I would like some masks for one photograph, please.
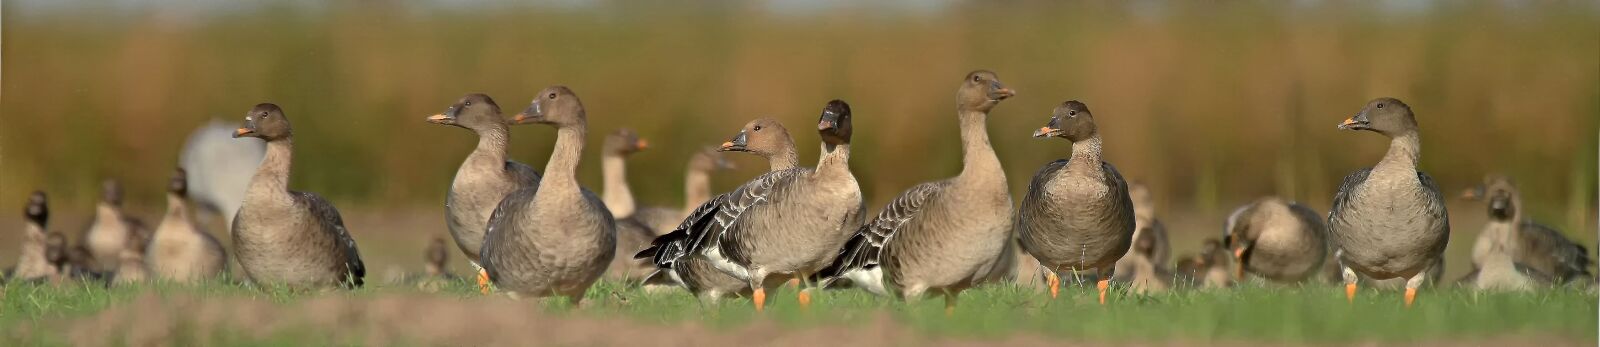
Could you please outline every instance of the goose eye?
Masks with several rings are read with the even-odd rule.
[[[551,93],[546,97],[549,99],[554,99],[556,98],[556,94],[555,93]]]
[[[983,79],[982,78],[981,76],[976,76],[976,75],[971,79],[975,82],[979,82]]]
[[[1382,108],[1384,107],[1384,104],[1378,104],[1376,107],[1381,109]]]
[[[468,101],[463,104],[463,106],[468,107],[470,107],[472,104],[472,102]]]
[[[1068,114],[1070,115],[1068,116],[1074,116],[1078,113],[1074,110],[1070,110]]]
[[[759,131],[762,130],[762,126],[756,125],[758,126],[754,126],[753,130],[755,131]]]

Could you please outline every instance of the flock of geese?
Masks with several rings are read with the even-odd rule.
[[[854,116],[844,100],[827,101],[816,124],[821,152],[814,167],[801,166],[788,128],[774,119],[753,119],[721,146],[696,152],[687,167],[685,207],[677,208],[638,206],[627,188],[624,157],[649,145],[635,133],[621,129],[606,138],[603,149],[604,195],[582,188],[576,176],[587,133],[587,113],[576,93],[563,86],[547,87],[509,121],[489,95],[470,94],[426,121],[471,130],[479,142],[457,170],[445,202],[446,224],[456,247],[478,271],[477,281],[486,294],[493,288],[514,297],[564,297],[576,304],[602,275],[640,283],[653,290],[680,286],[708,301],[730,296],[751,297],[755,310],[764,310],[769,290],[797,281],[799,306],[807,307],[816,288],[855,288],[902,298],[941,295],[950,311],[963,291],[986,283],[1015,280],[1018,266],[1035,263],[1053,298],[1066,285],[1094,283],[1102,305],[1111,281],[1127,282],[1135,292],[1160,291],[1177,284],[1224,286],[1250,276],[1272,282],[1298,282],[1321,278],[1344,284],[1352,301],[1361,282],[1404,287],[1407,307],[1423,284],[1438,281],[1450,231],[1443,193],[1428,175],[1416,170],[1421,154],[1418,125],[1409,106],[1391,97],[1372,100],[1337,128],[1378,133],[1391,140],[1388,152],[1374,165],[1346,176],[1326,217],[1286,198],[1264,197],[1229,214],[1222,238],[1208,240],[1201,255],[1182,257],[1171,270],[1165,229],[1149,207],[1150,191],[1128,181],[1102,155],[1103,142],[1089,107],[1080,101],[1061,102],[1032,136],[1070,141],[1070,155],[1040,167],[1018,205],[1008,191],[1007,176],[990,143],[986,123],[990,110],[1016,94],[988,70],[966,74],[955,94],[964,168],[954,177],[912,186],[872,215],[849,165]],[[253,137],[265,142],[265,153],[231,222],[232,249],[244,278],[253,283],[307,287],[358,287],[367,273],[356,244],[334,204],[313,193],[290,190],[294,134],[283,109],[265,102],[252,108],[232,137]],[[186,282],[216,277],[227,269],[222,245],[196,223],[187,207],[185,171],[178,169],[168,188],[168,213],[153,231],[120,212],[121,188],[108,180],[91,226],[75,247],[62,234],[45,231],[49,211],[43,191],[29,195],[21,257],[7,276],[15,281],[91,277],[123,284],[153,278]],[[1490,220],[1472,250],[1473,272],[1459,282],[1476,288],[1512,290],[1590,282],[1588,251],[1556,230],[1530,221],[1509,178],[1492,176],[1467,195],[1487,202]],[[556,128],[554,150],[542,171],[507,158],[510,125],[541,124]],[[732,167],[720,152],[745,152],[766,159],[771,169],[724,194],[711,194],[710,173]],[[430,273],[442,273],[447,244],[438,239],[429,247]]]

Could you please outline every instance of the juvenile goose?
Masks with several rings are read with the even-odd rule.
[[[363,284],[366,271],[355,241],[347,230],[338,211],[329,201],[314,193],[288,190],[292,164],[293,136],[289,120],[277,105],[269,103],[255,105],[247,114],[242,127],[236,130],[234,137],[252,137],[266,141],[267,153],[251,180],[244,200],[232,224],[233,248],[245,277],[257,284],[280,284],[295,287],[324,287],[329,286],[358,287]]]
[[[445,239],[436,237],[432,239],[424,252],[424,271],[421,278],[416,279],[415,283],[418,289],[427,292],[434,292],[440,290],[448,283],[456,280],[458,278],[446,271],[449,251]]]
[[[1489,175],[1483,184],[1466,192],[1464,197],[1486,201],[1489,217],[1473,248],[1472,256],[1475,270],[1463,280],[1480,289],[1529,289],[1534,286],[1553,283],[1558,284],[1579,279],[1586,279],[1590,276],[1588,268],[1591,263],[1586,248],[1566,237],[1558,230],[1525,217],[1520,195],[1511,179],[1498,175]]]
[[[639,208],[634,214],[640,221],[651,227],[654,232],[661,234],[671,231],[697,207],[711,199],[712,195],[710,179],[712,172],[716,171],[733,169],[735,165],[723,155],[717,147],[708,146],[694,153],[688,162],[685,175],[684,192],[685,201],[682,208],[652,207]]]
[[[1327,244],[1323,222],[1317,213],[1306,206],[1277,197],[1264,197],[1233,211],[1226,220],[1223,230],[1225,242],[1235,260],[1235,278],[1242,280],[1245,272],[1276,282],[1297,282],[1313,277],[1318,274],[1327,255]]]
[[[1020,244],[1037,258],[1048,271],[1047,279],[1052,297],[1057,295],[1062,272],[1095,270],[1100,303],[1104,304],[1109,279],[1113,277],[1115,265],[1130,249],[1135,228],[1134,207],[1125,181],[1113,165],[1102,160],[1102,143],[1091,113],[1085,104],[1074,100],[1065,102],[1056,108],[1048,125],[1034,132],[1035,137],[1060,137],[1073,142],[1071,158],[1050,162],[1034,176],[1027,195],[1022,202],[1018,216]]]
[[[92,261],[90,270],[104,272],[115,271],[120,264],[120,256],[130,235],[137,234],[143,235],[149,233],[142,222],[124,213],[122,209],[123,191],[119,182],[109,179],[102,182],[102,199],[97,203],[95,215],[82,240],[88,249]]]
[[[46,280],[58,273],[58,269],[48,256],[48,236],[46,230],[49,214],[46,194],[41,191],[35,191],[30,194],[24,210],[25,223],[18,261],[13,269],[9,271],[5,278],[9,281],[35,281]]]
[[[1003,169],[989,141],[985,123],[989,112],[1003,100],[1016,95],[1011,89],[1005,87],[992,72],[980,70],[967,74],[957,90],[957,111],[963,155],[963,171],[954,178],[915,185],[893,200],[870,222],[861,227],[841,251],[834,263],[820,273],[825,282],[846,277],[856,284],[870,288],[892,285],[902,299],[917,298],[928,292],[944,295],[947,313],[952,313],[960,293],[988,275],[1012,240],[1013,208]]]
[[[1157,243],[1156,236],[1150,233],[1146,233],[1135,236],[1130,252],[1122,258],[1121,263],[1125,261],[1128,265],[1128,273],[1117,272],[1118,280],[1128,283],[1133,293],[1140,294],[1150,294],[1168,291],[1172,288],[1173,273],[1160,264],[1154,261]]]
[[[220,242],[195,221],[189,207],[186,170],[178,168],[169,182],[167,198],[167,212],[152,236],[146,255],[147,268],[161,279],[182,282],[190,282],[217,277],[226,269],[227,258]]]
[[[658,266],[671,267],[675,261],[686,256],[704,256],[718,269],[745,280],[753,290],[752,298],[757,312],[765,307],[765,289],[770,280],[794,278],[807,279],[832,262],[840,249],[860,224],[864,209],[864,203],[857,182],[847,166],[852,132],[852,114],[848,104],[840,100],[832,100],[823,108],[817,127],[823,144],[817,168],[795,168],[770,172],[708,203],[687,219],[687,230],[675,231],[658,239],[639,256],[651,257]],[[743,131],[723,147],[728,150],[737,150],[758,128],[752,128],[750,133]],[[809,307],[811,287],[799,291],[798,300],[802,308]],[[709,218],[711,223],[694,223]]]
[[[579,98],[566,86],[552,86],[542,90],[525,110],[514,118],[513,124],[546,124],[556,128],[556,144],[538,186],[520,189],[505,197],[488,219],[488,228],[480,255],[489,279],[512,297],[567,297],[573,305],[581,304],[584,293],[604,272],[614,256],[616,240],[616,227],[613,217],[595,194],[579,185],[576,175],[583,148],[587,122],[585,110]]]
[[[129,239],[124,243],[125,249],[118,253],[119,262],[115,272],[111,274],[112,285],[128,285],[143,282],[149,279],[151,275],[145,261],[144,251],[150,239],[146,236],[135,233],[129,235]]]
[[[46,234],[45,249],[44,255],[51,268],[51,270],[46,278],[53,284],[58,284],[72,277],[73,271],[69,262],[68,252],[70,247],[64,234],[52,231]]]
[[[601,164],[603,176],[602,199],[608,209],[615,218],[620,219],[632,216],[636,210],[637,206],[627,181],[626,164],[627,157],[648,147],[648,142],[631,129],[621,128],[606,136],[602,148]]]
[[[478,271],[477,280],[481,290],[487,293],[488,285],[487,273],[482,270],[479,255],[489,217],[498,204],[510,193],[520,189],[537,187],[541,175],[530,166],[508,159],[509,129],[499,107],[489,96],[482,94],[467,94],[442,113],[428,117],[427,121],[436,124],[455,126],[472,131],[478,138],[478,144],[459,167],[452,181],[446,200],[446,224],[458,248],[466,257],[468,262]]]
[[[1136,241],[1145,234],[1152,235],[1152,243],[1148,259],[1135,260],[1131,256],[1135,249],[1129,248],[1128,254],[1118,261],[1113,272],[1122,275],[1131,276],[1135,274],[1124,272],[1133,271],[1134,262],[1141,261],[1148,261],[1158,265],[1167,263],[1170,258],[1170,246],[1166,229],[1161,220],[1156,217],[1156,208],[1153,195],[1145,185],[1135,182],[1129,184],[1129,196],[1133,203],[1135,223],[1135,229],[1133,237]]]
[[[1328,221],[1331,236],[1340,251],[1339,261],[1346,286],[1347,297],[1352,302],[1357,289],[1358,275],[1374,279],[1407,278],[1404,304],[1408,307],[1414,302],[1416,291],[1427,280],[1430,269],[1441,257],[1448,241],[1449,231],[1447,212],[1442,196],[1432,178],[1416,169],[1421,152],[1417,123],[1409,106],[1397,99],[1380,98],[1371,101],[1358,113],[1340,124],[1338,129],[1374,131],[1392,139],[1388,151],[1375,167],[1355,171],[1346,177],[1335,195]]]
[[[1224,288],[1230,286],[1234,280],[1232,273],[1233,258],[1227,254],[1221,241],[1214,238],[1208,238],[1203,241],[1201,253],[1181,258],[1176,265],[1177,276],[1195,286],[1202,288]]]
[[[689,254],[663,265],[656,263],[659,268],[645,283],[677,283],[706,302],[713,303],[722,297],[733,296],[750,296],[754,293],[747,281],[717,269],[708,257]],[[797,165],[794,143],[786,128],[776,119],[762,118],[746,123],[735,137],[721,146],[717,151],[743,152],[758,156],[769,162],[769,173],[794,169]],[[706,201],[699,204],[689,215],[703,217],[699,219],[684,219],[682,225],[673,227],[671,232],[651,242],[651,247],[637,254],[635,258],[655,260],[666,247],[687,247],[686,242],[696,242],[685,238],[694,229],[712,227],[694,223],[711,223],[717,215],[711,211],[721,205]],[[774,288],[782,282],[780,277],[763,284],[764,290]],[[726,193],[713,199],[727,199]]]

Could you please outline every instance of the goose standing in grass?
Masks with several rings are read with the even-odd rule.
[[[1126,182],[1113,165],[1102,160],[1102,141],[1091,113],[1085,104],[1075,100],[1065,102],[1056,108],[1048,125],[1034,132],[1035,137],[1060,137],[1072,142],[1071,157],[1049,163],[1034,176],[1027,195],[1022,202],[1018,216],[1020,244],[1037,258],[1048,271],[1048,282],[1052,298],[1056,297],[1063,273],[1095,270],[1100,304],[1104,304],[1109,281],[1114,276],[1115,264],[1130,250],[1136,224],[1133,205]]]
[[[149,238],[143,235],[135,233],[129,234],[129,238],[124,244],[124,249],[118,253],[118,267],[111,275],[112,285],[130,285],[139,283],[149,280],[152,276],[145,260],[145,251],[149,242]]]
[[[1346,177],[1335,195],[1328,219],[1329,231],[1339,250],[1339,261],[1348,299],[1353,301],[1361,275],[1377,280],[1406,278],[1405,306],[1409,307],[1414,301],[1417,289],[1428,280],[1430,269],[1440,262],[1449,238],[1447,211],[1441,193],[1431,177],[1417,170],[1421,149],[1417,123],[1409,106],[1397,99],[1381,98],[1370,101],[1359,113],[1339,124],[1338,129],[1373,131],[1392,139],[1387,154],[1373,167],[1356,171]]]
[[[285,285],[293,287],[326,287],[335,285],[350,288],[362,286],[366,270],[355,241],[347,230],[337,209],[327,200],[317,194],[288,190],[292,165],[293,135],[289,120],[279,106],[269,103],[255,105],[247,114],[242,127],[236,130],[234,137],[254,137],[267,142],[267,153],[251,181],[244,200],[232,224],[233,246],[241,270],[250,281],[259,285]]]
[[[764,310],[768,281],[794,278],[807,279],[829,265],[860,224],[864,213],[864,202],[858,185],[848,165],[852,127],[852,114],[848,104],[840,100],[832,100],[823,108],[817,127],[823,143],[817,168],[794,168],[769,172],[705,204],[687,218],[683,227],[659,238],[639,257],[650,257],[659,267],[670,268],[683,257],[705,257],[718,269],[745,280],[753,291],[752,298],[756,311]],[[809,307],[812,287],[808,286],[799,291],[798,300],[802,308]],[[742,132],[724,148],[736,147],[753,135],[749,132]]]
[[[48,234],[46,230],[49,214],[46,194],[41,191],[35,191],[30,194],[24,210],[25,221],[18,260],[15,266],[7,272],[5,277],[7,281],[36,281],[45,280],[59,272],[48,256]]]
[[[148,231],[142,222],[126,214],[122,208],[124,194],[120,183],[115,180],[102,181],[102,198],[97,204],[93,220],[81,240],[87,248],[92,261],[90,270],[100,272],[111,272],[117,269],[121,261],[120,255],[125,248],[127,240],[134,234],[147,235]]]
[[[1489,175],[1483,184],[1464,193],[1465,198],[1486,201],[1489,219],[1477,239],[1472,251],[1474,270],[1461,281],[1479,289],[1502,289],[1525,290],[1538,286],[1564,283],[1590,277],[1589,268],[1591,260],[1584,246],[1572,241],[1556,229],[1536,222],[1526,217],[1519,191],[1507,176]]]
[[[638,209],[627,180],[626,162],[627,157],[648,147],[647,141],[630,129],[622,128],[606,136],[602,149],[602,163],[603,183],[602,200],[615,219],[617,236],[616,253],[623,256],[614,256],[607,271],[608,278],[632,282],[644,279],[653,269],[653,264],[626,256],[646,248],[657,235],[650,225],[635,217],[635,213]]]
[[[1150,234],[1152,244],[1146,259],[1138,260],[1151,262],[1158,265],[1167,263],[1170,258],[1170,245],[1165,225],[1156,216],[1156,208],[1153,195],[1147,186],[1139,183],[1129,183],[1129,195],[1133,204],[1135,220],[1135,229],[1133,237],[1136,241],[1145,234]],[[1128,271],[1132,271],[1135,260],[1128,256],[1124,256],[1116,265],[1114,272],[1118,274],[1123,274]],[[1130,248],[1127,254],[1132,255],[1135,249]],[[1133,275],[1131,272],[1124,275]]]
[[[152,236],[146,255],[147,268],[161,279],[180,282],[192,282],[219,277],[226,268],[227,259],[220,242],[194,220],[190,208],[188,196],[187,174],[184,169],[178,168],[169,182],[167,197],[167,212]]]
[[[514,298],[566,297],[574,305],[581,304],[585,292],[604,272],[614,256],[616,240],[616,224],[600,197],[579,185],[576,176],[584,144],[587,122],[585,109],[578,97],[565,86],[553,86],[542,90],[525,110],[514,118],[513,124],[544,124],[556,127],[556,141],[542,178],[536,187],[525,187],[506,196],[491,214],[480,255],[489,280]]]
[[[754,294],[748,282],[717,269],[708,257],[689,254],[665,264],[655,264],[660,268],[644,282],[653,285],[675,283],[682,286],[705,302],[712,303],[726,296],[750,296]],[[747,122],[731,140],[724,143],[717,151],[741,152],[753,154],[769,161],[769,173],[794,169],[798,166],[795,145],[786,128],[776,119],[762,118]],[[638,259],[650,259],[654,263],[656,256],[666,244],[672,247],[687,247],[685,236],[692,230],[709,226],[694,223],[710,223],[709,219],[699,220],[683,220],[683,225],[667,229],[677,233],[671,237],[662,236],[651,242],[651,247],[635,255]],[[687,215],[716,218],[710,210],[719,207],[706,199]],[[781,284],[781,280],[771,280],[761,286],[769,291]],[[719,160],[725,160],[718,154]],[[723,195],[715,199],[724,199]]]
[[[469,94],[461,98],[444,112],[427,118],[430,123],[454,126],[472,131],[478,138],[477,145],[460,166],[453,179],[446,199],[446,224],[458,248],[466,257],[468,262],[477,270],[477,282],[482,292],[488,293],[488,274],[482,270],[479,252],[482,246],[489,216],[500,202],[510,193],[520,189],[537,187],[541,175],[530,166],[508,159],[509,130],[500,108],[489,96],[482,94]]]
[[[1324,224],[1319,215],[1309,207],[1277,197],[1264,197],[1233,211],[1227,219],[1223,229],[1224,241],[1235,261],[1235,278],[1241,280],[1247,272],[1271,281],[1285,283],[1297,282],[1315,277],[1322,268],[1328,250]]]
[[[1134,235],[1133,245],[1128,252],[1118,263],[1126,263],[1129,271],[1116,273],[1119,278],[1113,280],[1128,283],[1132,292],[1138,294],[1151,294],[1165,292],[1171,289],[1174,275],[1160,263],[1155,262],[1158,241],[1156,236],[1151,233]]]
[[[953,313],[959,294],[989,275],[1013,238],[1013,209],[1004,171],[988,139],[986,124],[989,112],[1003,100],[1016,94],[1004,86],[992,72],[980,70],[966,74],[957,91],[957,111],[963,155],[963,170],[957,177],[916,185],[898,196],[856,233],[841,251],[833,264],[819,273],[824,283],[840,278],[848,278],[854,284],[875,292],[887,292],[890,286],[897,290],[895,294],[907,300],[929,294],[941,294],[945,300],[947,313]]]
[[[635,211],[634,216],[640,221],[651,227],[658,235],[671,231],[697,207],[711,199],[712,193],[710,178],[713,172],[735,168],[734,164],[723,155],[717,147],[708,146],[694,153],[688,162],[685,175],[684,192],[685,201],[682,208],[652,207],[642,207]]]

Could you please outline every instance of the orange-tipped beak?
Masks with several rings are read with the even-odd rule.
[[[1013,89],[1009,88],[1002,88],[997,91],[997,92],[1001,94],[1005,97],[1012,97],[1016,95],[1016,93]]]
[[[1358,123],[1354,118],[1350,118],[1345,120],[1339,125],[1346,127],[1347,127],[1358,124]]]
[[[725,142],[721,144],[721,148],[722,150],[726,150],[731,149],[735,147],[734,143],[730,141],[731,142]]]
[[[244,136],[249,135],[254,133],[255,132],[250,129],[246,128],[239,128],[235,130],[234,136],[235,138]]]
[[[515,115],[512,120],[513,124],[520,124],[526,121],[530,118],[524,113],[520,113],[516,115]]]
[[[647,140],[642,138],[637,140],[636,144],[637,148],[642,150],[648,148],[649,144]]]
[[[450,118],[443,114],[436,114],[426,118],[427,121],[436,123],[440,123],[448,120]]]
[[[1060,130],[1058,129],[1054,129],[1047,126],[1038,129],[1034,132],[1033,137],[1043,137],[1048,136]]]

